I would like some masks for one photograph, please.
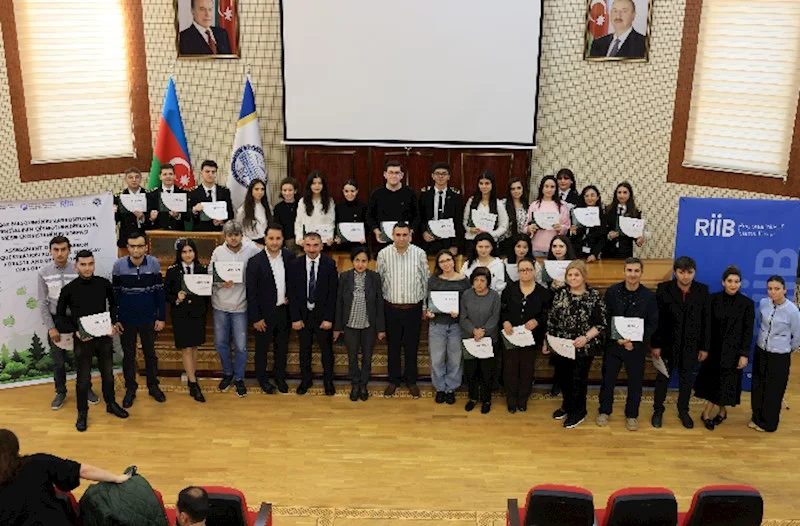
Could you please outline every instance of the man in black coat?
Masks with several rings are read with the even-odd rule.
[[[677,407],[680,420],[685,428],[691,429],[695,425],[689,414],[689,404],[694,378],[694,372],[697,366],[699,357],[704,351],[705,320],[704,311],[709,296],[708,285],[694,281],[696,270],[696,263],[691,257],[683,256],[676,259],[673,268],[675,279],[660,283],[657,288],[656,298],[659,311],[658,326],[651,339],[651,352],[654,359],[662,358],[671,377],[676,368],[679,372],[679,394]],[[667,388],[670,378],[658,373],[656,377],[654,399],[654,412],[651,422],[653,427],[660,428],[662,424]]]
[[[191,0],[191,7],[193,22],[188,28],[180,32],[179,47],[180,55],[212,55],[216,54],[225,55],[231,54],[231,48],[228,34],[225,29],[212,26],[215,18],[215,0]]]
[[[250,259],[247,265],[246,280],[248,320],[255,330],[255,370],[258,381],[263,391],[268,394],[275,393],[275,387],[267,380],[267,354],[270,340],[273,344],[274,356],[274,375],[278,390],[282,393],[288,393],[288,387],[285,380],[290,326],[288,290],[288,271],[290,264],[296,257],[293,251],[283,248],[283,239],[282,226],[272,222],[267,228],[265,239],[266,248]]]
[[[124,208],[122,204],[122,200],[118,194],[114,199],[114,208],[115,220],[119,225],[119,234],[117,244],[117,248],[126,248],[128,234],[135,231],[143,231],[148,228],[148,224],[146,211],[130,211]],[[145,190],[141,188],[142,174],[137,168],[128,168],[124,174],[126,187],[120,194],[146,194]]]
[[[185,214],[181,212],[174,212],[166,208],[162,203],[161,197],[162,193],[185,194],[185,191],[175,185],[175,175],[173,165],[167,163],[160,166],[160,170],[159,177],[162,183],[159,187],[150,192],[147,196],[148,208],[148,220],[150,228],[162,230],[184,231],[185,227],[184,222]]]
[[[205,160],[201,165],[201,184],[189,193],[188,204],[192,217],[194,231],[221,231],[226,220],[233,219],[234,215],[230,192],[226,187],[216,184],[217,164],[211,160]],[[202,212],[204,202],[217,202],[222,201],[226,202],[227,219],[204,219]]]
[[[463,235],[463,206],[462,197],[459,190],[448,186],[450,175],[450,166],[446,163],[437,163],[432,166],[431,175],[434,185],[424,188],[421,192],[419,200],[419,207],[421,216],[420,227],[422,231],[422,237],[424,241],[421,245],[428,255],[434,255],[443,249],[449,249],[454,256],[458,254],[458,244]],[[430,220],[453,219],[456,235],[447,239],[437,239],[430,232],[428,226]]]
[[[602,37],[593,41],[590,51],[590,57],[609,57],[646,58],[646,40],[645,36],[635,31],[632,26],[633,21],[636,15],[636,6],[634,0],[613,0],[611,11],[611,20],[614,26],[615,32]]]

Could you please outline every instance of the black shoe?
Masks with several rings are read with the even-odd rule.
[[[452,405],[456,403],[455,393],[451,391],[452,392],[447,392],[445,395],[445,401],[448,405]]]
[[[113,403],[108,404],[106,409],[108,413],[120,418],[124,419],[129,417],[129,413],[119,406],[116,402],[111,402]]]
[[[562,408],[558,408],[560,409],[555,410],[552,415],[553,419],[559,420],[563,420],[564,419],[568,416],[566,410],[565,412]]]
[[[521,412],[526,412],[527,410],[527,401],[518,404],[517,409]]]
[[[514,414],[516,413],[517,409],[516,405],[508,405],[507,408],[509,413]]]
[[[549,393],[549,395],[555,397],[560,395],[561,391],[560,386],[556,385],[558,384],[553,384]]]
[[[159,403],[163,403],[167,400],[165,395],[158,386],[154,386],[148,389],[149,394],[155,401]]]
[[[277,389],[280,393],[284,394],[288,393],[288,386],[285,381],[281,380],[276,380],[276,383]]]
[[[190,382],[190,393],[194,399],[198,402],[204,403],[206,401],[203,394],[198,382]],[[192,384],[194,388],[194,393],[191,392]]]
[[[574,416],[569,416],[565,419],[563,424],[564,428],[569,429],[574,428],[583,423],[585,419],[585,415],[582,416],[578,415],[572,415]]]
[[[481,412],[482,414],[486,414],[490,412],[491,408],[491,403],[489,402],[483,402],[481,408]]]
[[[701,420],[702,420],[707,430],[713,431],[715,426],[713,419],[706,419],[701,416]]]
[[[238,380],[235,382],[235,386],[236,392],[238,397],[242,398],[247,396],[247,389],[245,385],[243,380]]]
[[[301,395],[305,395],[308,391],[309,387],[312,385],[308,385],[302,382],[301,382],[296,389],[296,394]]]
[[[659,412],[655,412],[657,413],[654,413],[651,419],[651,423],[652,427],[657,428],[661,428],[663,423],[663,414]]]
[[[446,393],[442,391],[437,391],[435,395],[435,403],[440,404],[445,403]]]
[[[96,393],[90,388],[87,394],[87,402],[91,405],[96,405],[99,403],[99,399]]]
[[[131,408],[133,404],[136,397],[136,390],[132,389],[129,389],[124,396],[122,406],[127,409],[127,408]]]
[[[349,396],[350,400],[354,402],[358,401],[360,392],[358,388],[356,387],[352,387]]]
[[[76,423],[76,427],[77,431],[81,432],[85,432],[88,426],[87,423],[87,413],[80,412],[77,419]]]
[[[727,419],[727,412],[723,415],[719,414],[712,419],[712,421],[716,427],[719,425]]]
[[[260,382],[259,383],[262,391],[266,394],[275,394],[276,390],[275,386],[270,383],[271,382],[264,380],[266,381]]]
[[[187,383],[190,397],[194,398],[196,394],[197,389],[196,387],[196,383],[189,380],[187,380]]]
[[[233,382],[233,376],[231,375],[224,375],[223,378],[220,382],[218,386],[219,391],[224,392],[226,392],[230,387]]]
[[[477,404],[477,402],[473,400],[469,400],[466,404],[465,407],[465,411],[469,412],[473,410]]]
[[[326,396],[334,396],[336,392],[333,382],[329,382],[324,384],[324,392]]]
[[[679,418],[683,426],[688,429],[692,429],[694,426],[693,420],[690,415],[686,412],[679,412]],[[717,423],[714,420],[711,421],[715,424]]]
[[[51,403],[51,410],[58,410],[62,408],[66,397],[66,393],[57,393],[55,397]]]

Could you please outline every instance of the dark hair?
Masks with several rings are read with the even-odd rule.
[[[471,199],[471,209],[476,211],[482,199],[482,194],[480,190],[479,184],[481,180],[487,180],[491,182],[492,186],[489,201],[489,207],[492,214],[498,214],[497,205],[497,192],[495,176],[491,171],[483,171],[477,179],[475,190]]]
[[[771,275],[767,280],[767,284],[771,282],[776,282],[781,284],[784,289],[786,288],[786,284],[785,280],[782,276],[778,275]]]
[[[738,276],[741,281],[742,275],[741,270],[736,266],[731,265],[726,268],[723,272],[722,277],[722,281],[725,281],[729,276],[734,275]]]
[[[77,262],[82,258],[93,258],[94,256],[91,250],[85,249],[81,249],[83,250],[78,251],[75,257],[75,261]]]
[[[141,176],[141,172],[138,168],[134,167],[128,167],[124,172],[125,177],[129,174],[136,174],[140,176]]]
[[[186,238],[181,238],[177,240],[175,245],[176,253],[175,261],[175,265],[183,265],[182,254],[183,249],[187,246],[191,247],[194,252],[195,256],[194,261],[197,261],[197,257],[198,251],[195,243],[192,239]]]
[[[629,257],[624,260],[624,265],[626,266],[630,264],[638,264],[643,271],[644,266],[643,262],[640,258],[636,257]]]
[[[370,252],[366,246],[362,245],[357,245],[352,248],[350,255],[350,262],[354,261],[359,254],[364,253],[367,257],[368,262],[371,259]]]
[[[243,227],[249,229],[255,227],[256,221],[255,212],[256,206],[256,202],[252,192],[256,184],[262,184],[264,187],[264,194],[261,198],[260,202],[264,208],[268,224],[272,219],[272,214],[270,210],[269,202],[267,196],[267,185],[266,181],[257,178],[253,178],[248,185],[243,204],[244,217],[242,219],[242,223]]]
[[[265,237],[268,230],[277,230],[281,232],[283,235],[283,226],[280,224],[276,222],[272,221],[270,221],[267,226],[265,230]]]
[[[396,228],[406,228],[410,230],[411,230],[410,224],[404,221],[399,221],[397,222],[396,222],[392,229],[392,234]]]
[[[194,523],[206,520],[209,509],[209,501],[207,492],[204,488],[193,486],[182,489],[179,493],[176,508],[178,513],[186,513]]]
[[[50,240],[49,244],[49,248],[52,248],[53,245],[66,243],[68,247],[68,248],[72,248],[69,240],[66,236],[60,235],[56,235]]]
[[[355,179],[348,179],[343,183],[342,188],[344,188],[344,186],[350,185],[357,189],[359,188],[358,183]]]
[[[162,163],[164,164],[160,164],[159,172],[159,176],[165,169],[169,169],[173,171],[174,173],[174,167],[172,164],[168,163]]]
[[[552,197],[552,201],[556,203],[559,211],[561,210],[562,203],[558,189],[557,181],[555,176],[551,175],[545,175],[541,180],[538,187],[538,194],[535,202],[541,204],[543,197],[543,188],[545,184],[548,180],[553,182],[555,186],[556,190]]]
[[[570,242],[568,237],[564,235],[557,235],[552,238],[550,242],[547,256],[546,260],[556,260],[552,250],[552,246],[554,241],[558,240],[564,243],[566,247],[566,252],[563,260],[572,260],[576,259],[575,252],[571,242]]]
[[[527,244],[528,248],[526,255],[526,257],[532,256],[532,242],[530,236],[525,234],[517,234],[511,238],[512,242],[509,246],[510,247],[508,253],[506,254],[509,263],[516,263],[517,259],[515,249],[516,245],[520,242],[524,242]]]
[[[299,184],[297,180],[295,178],[291,177],[287,177],[283,179],[282,179],[280,183],[280,187],[282,190],[282,187],[286,184],[291,184],[294,188],[296,193],[297,192],[299,191]]]
[[[487,286],[490,286],[492,277],[489,269],[485,267],[476,267],[472,272],[470,278],[470,284],[473,285],[477,277],[482,277],[486,278],[487,282]]]
[[[673,271],[682,270],[696,270],[697,266],[695,260],[690,257],[686,256],[679,256],[675,261],[673,265]]]
[[[527,262],[531,264],[535,269],[536,265],[535,259],[529,256],[524,256],[515,263],[518,265],[523,262]]]
[[[449,174],[451,170],[451,169],[449,164],[445,162],[437,162],[439,163],[434,163],[431,167],[431,172],[432,174],[437,170],[441,170],[439,169],[447,170]]]
[[[435,257],[433,275],[438,276],[444,273],[439,264],[439,258],[443,255],[447,255],[451,257],[455,264],[455,256],[447,249],[443,249],[438,251]]]
[[[19,441],[15,434],[10,429],[0,429],[0,488],[12,481],[17,474],[20,466],[19,447]]]
[[[629,199],[626,204],[626,211],[625,216],[630,217],[635,217],[641,214],[636,206],[632,187],[630,183],[623,181],[616,186],[613,194],[612,203],[608,206],[607,211],[609,213],[615,210],[619,204],[617,197],[617,192],[620,187],[626,188],[629,192]]]
[[[477,244],[482,241],[487,241],[491,243],[492,249],[490,253],[491,256],[497,257],[497,245],[495,240],[491,234],[484,232],[477,234],[474,240],[475,249],[472,251],[472,255],[467,262],[468,268],[474,262],[478,260],[477,248]]]
[[[133,230],[127,233],[125,240],[129,240],[134,239],[141,237],[145,239],[146,242],[146,234],[142,231],[137,230]]]
[[[320,178],[323,187],[320,195],[323,213],[327,213],[330,206],[330,200],[327,182],[322,172],[315,170],[310,173],[306,181],[304,197],[304,205],[307,215],[311,216],[313,212],[313,194],[311,187],[315,179]]]
[[[518,227],[517,216],[513,198],[511,196],[511,186],[515,183],[520,183],[523,189],[520,201],[523,208],[527,211],[529,207],[528,199],[525,190],[525,186],[521,179],[517,177],[514,177],[509,180],[507,187],[505,205],[509,220],[508,232],[518,233]]]
[[[309,232],[305,232],[303,238],[315,238],[321,241],[321,235],[317,232],[311,231]]]
[[[562,168],[557,172],[556,176],[556,180],[561,177],[567,176],[571,181],[570,189],[577,192],[576,185],[576,179],[574,173],[570,169],[566,168]]]
[[[403,165],[400,162],[399,160],[392,159],[385,161],[384,168],[384,172],[388,171],[388,168],[393,167],[399,167],[402,173],[404,171]]]
[[[596,205],[600,211],[603,211],[602,199],[601,194],[598,188],[594,185],[588,185],[584,187],[580,194],[578,203],[576,207],[583,208],[588,206],[585,201],[585,195],[588,190],[594,190],[598,197]]]
[[[217,163],[215,161],[211,160],[204,160],[201,164],[201,170],[207,166],[210,167],[217,169],[218,167]]]

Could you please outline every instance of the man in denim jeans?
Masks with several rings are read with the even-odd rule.
[[[248,324],[246,290],[244,280],[247,263],[251,257],[259,253],[260,248],[248,239],[243,240],[242,225],[235,221],[227,221],[223,228],[225,243],[217,247],[212,254],[208,272],[214,274],[214,265],[218,263],[231,262],[243,262],[242,279],[236,284],[232,279],[220,283],[215,282],[211,300],[213,312],[215,344],[223,369],[223,378],[219,385],[219,390],[225,392],[233,382],[238,396],[243,397],[248,394],[244,382],[245,368],[247,360],[247,344]],[[234,341],[234,360],[231,364],[230,344],[231,336]]]

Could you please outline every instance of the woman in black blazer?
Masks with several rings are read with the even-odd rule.
[[[607,240],[607,232],[606,227],[603,223],[604,215],[604,210],[599,190],[595,185],[588,185],[582,191],[578,203],[575,208],[581,208],[598,207],[601,218],[601,225],[592,227],[579,226],[573,209],[572,216],[572,224],[569,237],[577,258],[585,259],[588,264],[599,259]]]
[[[367,385],[371,374],[371,360],[376,339],[382,341],[385,337],[385,318],[383,304],[382,286],[380,276],[374,271],[367,269],[370,256],[366,246],[356,246],[351,253],[351,258],[354,268],[340,274],[337,295],[333,337],[335,342],[343,332],[349,359],[349,372],[352,388],[350,394],[350,401],[365,400],[369,397]],[[361,367],[359,369],[358,354],[360,348],[362,355]]]
[[[207,268],[201,265],[197,259],[197,249],[194,240],[183,238],[176,243],[176,262],[167,270],[165,278],[165,289],[166,301],[171,307],[171,315],[175,347],[182,350],[182,361],[188,378],[189,394],[199,402],[206,402],[195,375],[197,364],[197,347],[205,343],[206,330],[207,298],[183,291],[183,273],[202,274],[207,274]]]
[[[603,257],[611,259],[625,259],[633,256],[633,243],[640,247],[644,245],[645,240],[643,236],[636,239],[629,237],[622,233],[619,227],[619,217],[623,216],[632,218],[641,219],[643,213],[636,207],[632,186],[627,181],[617,184],[612,202],[606,209],[603,221],[607,234],[607,242],[603,249]]]

